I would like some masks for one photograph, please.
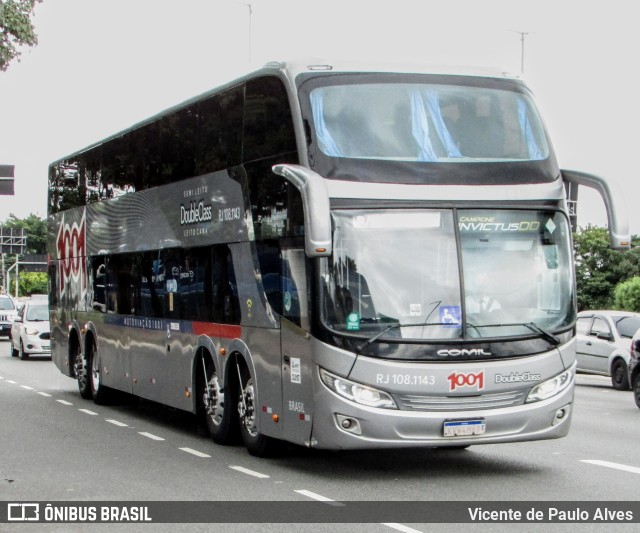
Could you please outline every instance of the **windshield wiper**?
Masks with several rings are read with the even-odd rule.
[[[361,350],[370,344],[375,342],[391,329],[406,327],[415,327],[438,326],[444,325],[446,326],[450,326],[453,324],[441,322],[437,322],[435,323],[396,323],[388,325],[388,326],[368,339],[367,339],[358,346],[355,351],[357,353],[361,353]]]
[[[466,323],[466,326],[475,329],[480,335],[480,328],[507,327],[522,326],[538,334],[542,338],[554,346],[558,346],[561,342],[558,338],[543,329],[534,322],[527,323],[513,323],[491,324],[474,325],[470,323]]]
[[[530,322],[528,323],[523,323],[522,325],[533,331],[537,333],[544,339],[551,344],[555,346],[559,345],[561,341],[556,337],[538,326],[535,322]]]

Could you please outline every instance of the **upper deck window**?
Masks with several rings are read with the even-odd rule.
[[[538,161],[549,157],[549,149],[541,122],[529,97],[525,93],[486,87],[439,84],[389,82],[385,83],[340,84],[314,88],[310,93],[311,108],[318,148],[326,156],[338,158],[391,160],[413,162],[433,162],[446,163],[520,161]]]

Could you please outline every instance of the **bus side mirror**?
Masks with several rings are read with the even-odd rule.
[[[572,170],[561,170],[562,177],[566,188],[572,228],[575,232],[577,212],[575,207],[577,203],[579,186],[584,186],[595,189],[601,196],[606,206],[611,246],[613,249],[626,250],[630,248],[631,238],[626,210],[622,199],[605,179],[595,175]]]
[[[299,165],[281,164],[271,167],[274,173],[285,178],[297,188],[301,194],[304,212],[305,234],[305,252],[308,257],[329,257],[332,252],[332,240],[330,206],[328,193],[325,179],[313,171]]]

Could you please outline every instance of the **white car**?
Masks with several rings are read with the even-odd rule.
[[[10,296],[3,294],[0,297],[0,336],[5,336],[10,338],[11,334],[11,327],[14,319],[18,313],[15,302]]]
[[[11,356],[18,356],[22,359],[26,359],[31,355],[40,355],[51,356],[50,341],[50,333],[49,312],[48,301],[39,299],[32,299],[26,302],[20,313],[14,320],[11,329]]]
[[[632,336],[640,329],[640,313],[635,313],[623,311],[598,310],[594,311],[583,311],[578,314],[577,323],[577,371],[582,372],[610,376],[613,388],[617,390],[629,390],[630,386],[628,374],[629,354]]]

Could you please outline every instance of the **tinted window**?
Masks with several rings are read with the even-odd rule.
[[[621,337],[632,338],[636,332],[640,329],[640,317],[621,317],[614,320],[618,332]]]
[[[591,316],[587,317],[579,317],[576,322],[576,326],[577,334],[585,335],[589,335],[589,326],[591,322],[592,318]]]
[[[283,178],[275,175],[271,169],[272,165],[284,160],[272,159],[245,165],[249,186],[249,191],[254,228],[255,239],[259,240],[287,236],[299,236],[304,234],[304,218],[301,195],[295,187]]]
[[[200,175],[238,165],[241,159],[243,116],[243,87],[239,86],[217,95],[212,96],[198,103],[197,118],[198,135],[196,149],[195,175]]]
[[[247,81],[246,88],[244,126],[243,161],[250,161],[279,154],[297,151],[292,119],[288,97],[282,81],[272,76]]]
[[[591,332],[592,335],[597,335],[601,333],[605,333],[606,334],[611,332],[609,325],[605,320],[599,317],[595,317]]]

